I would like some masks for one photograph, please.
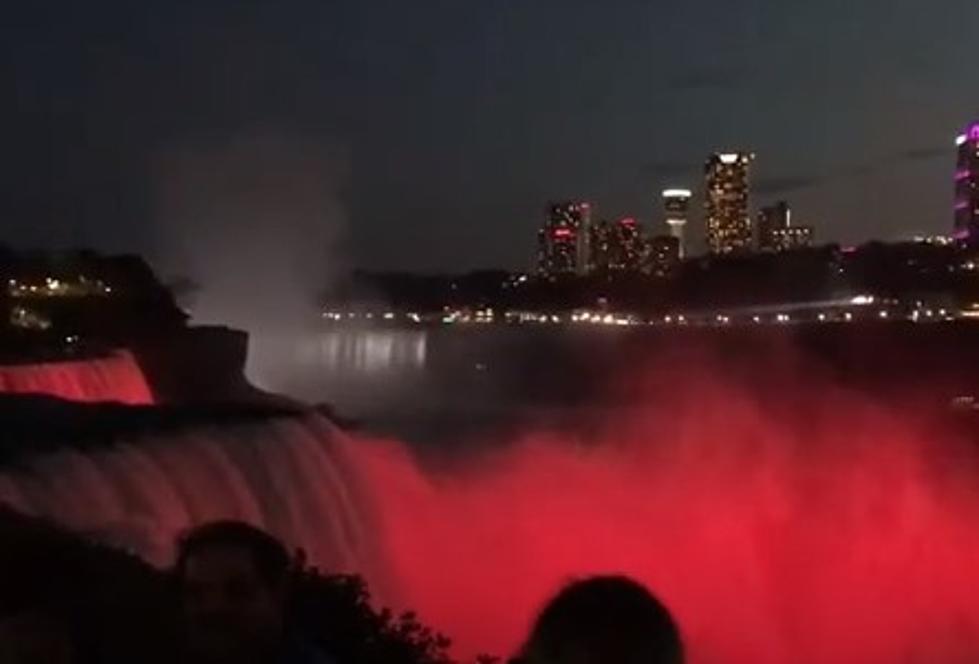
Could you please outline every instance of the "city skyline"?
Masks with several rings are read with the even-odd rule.
[[[812,247],[814,243],[814,227],[793,224],[791,207],[784,199],[769,205],[759,205],[751,197],[751,168],[757,157],[753,152],[717,152],[711,154],[705,163],[703,186],[697,190],[675,187],[663,189],[647,225],[637,216],[627,216],[614,223],[602,218],[593,201],[568,201],[548,204],[545,222],[538,230],[538,250],[532,272],[548,278],[629,272],[668,276],[681,260],[702,255],[745,255],[758,252],[777,252]],[[702,216],[693,215],[692,220],[702,224],[706,242],[704,247],[695,247],[686,239],[692,211],[698,202],[703,211]]]
[[[1,240],[20,247],[77,245],[154,254],[161,235],[192,235],[201,220],[221,219],[223,234],[241,237],[249,224],[238,223],[239,198],[206,196],[223,183],[214,174],[233,167],[245,184],[275,173],[302,173],[310,163],[329,200],[316,210],[316,219],[331,226],[351,264],[426,271],[527,265],[533,249],[512,239],[537,220],[543,200],[579,198],[598,201],[609,220],[649,212],[656,190],[697,181],[703,155],[721,146],[745,146],[765,157],[755,174],[755,192],[767,198],[787,198],[820,224],[820,236],[848,244],[946,231],[950,140],[979,109],[979,90],[972,86],[972,27],[979,19],[979,5],[968,0],[950,0],[938,11],[921,3],[897,6],[877,0],[836,7],[801,2],[676,4],[659,0],[648,3],[433,3],[348,2],[208,3],[207,8],[108,1],[94,4],[57,3],[55,10],[18,4],[0,29],[14,93],[1,112],[7,133],[0,165]],[[308,214],[308,205],[282,205],[278,224]]]
[[[702,199],[703,216],[702,221],[706,253],[716,255],[741,254],[769,251],[784,251],[815,246],[815,226],[792,223],[792,207],[783,199],[761,205],[751,197],[751,169],[758,155],[744,151],[713,151],[705,163],[703,189],[696,190],[675,186],[662,190],[658,204],[650,216],[648,236],[643,237],[647,257],[659,253],[652,247],[656,241],[670,236],[676,241],[677,260],[699,255],[699,251],[688,243],[687,233],[694,201],[699,193]],[[902,240],[931,236],[975,242],[979,234],[979,121],[972,121],[955,138],[954,194],[952,198],[952,222],[948,231],[931,234],[917,233],[912,236],[893,239]],[[538,272],[545,275],[558,273],[544,267],[538,254]],[[634,216],[622,219],[631,223],[642,233],[644,229]],[[592,213],[597,207],[590,201],[582,204]],[[585,261],[585,272],[593,270],[592,261]],[[590,248],[587,243],[577,251],[589,254]],[[838,240],[824,239],[824,244],[839,244]],[[590,231],[585,237],[592,238]]]

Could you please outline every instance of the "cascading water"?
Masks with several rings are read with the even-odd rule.
[[[129,437],[90,453],[66,451],[26,459],[0,473],[0,500],[28,513],[49,516],[73,528],[133,548],[158,564],[167,561],[173,536],[188,526],[215,518],[244,518],[266,527],[307,552],[322,567],[363,572],[383,603],[419,610],[422,619],[456,638],[459,654],[513,651],[538,605],[566,579],[590,573],[625,572],[652,586],[676,612],[689,644],[692,662],[971,662],[979,651],[979,500],[976,456],[947,433],[910,427],[905,418],[824,386],[795,395],[807,407],[777,415],[740,391],[704,381],[684,396],[618,415],[585,437],[565,433],[531,434],[439,469],[426,469],[398,442],[347,438],[317,414],[182,429],[174,433]]]
[[[0,366],[0,393],[41,394],[79,402],[115,402],[133,405],[145,405],[154,403],[153,395],[140,368],[130,352],[119,351],[105,358],[35,364]]]
[[[375,557],[371,495],[361,485],[361,476],[350,456],[349,441],[323,417],[312,413],[305,416],[285,417],[177,430],[168,434],[122,437],[109,446],[85,453],[68,448],[19,461],[0,475],[0,501],[25,514],[53,519],[66,527],[136,552],[160,567],[171,563],[174,540],[189,527],[217,519],[242,519],[268,529],[293,545],[305,549],[312,560],[330,569],[344,571],[367,569],[382,583],[383,571]]]

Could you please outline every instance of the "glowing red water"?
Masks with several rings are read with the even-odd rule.
[[[972,456],[949,441],[930,441],[931,435],[912,432],[895,416],[840,395],[819,393],[798,421],[778,421],[742,394],[714,387],[695,401],[622,417],[595,437],[599,445],[560,435],[528,435],[511,448],[446,472],[422,472],[399,444],[362,446],[363,466],[382,498],[383,538],[401,583],[397,604],[418,609],[423,618],[455,638],[461,653],[510,653],[519,644],[538,606],[568,578],[602,572],[623,572],[648,583],[677,613],[694,662],[974,662],[979,652],[979,507]]]
[[[118,402],[132,405],[151,404],[155,401],[143,374],[131,353],[127,351],[121,351],[105,358],[53,363],[5,366],[0,366],[0,393],[41,394],[79,402]]]
[[[385,604],[419,610],[422,619],[455,638],[461,655],[485,651],[508,655],[519,645],[537,607],[570,577],[605,572],[624,572],[650,585],[677,614],[694,662],[838,662],[855,663],[976,661],[979,650],[979,458],[950,433],[911,427],[904,415],[835,389],[825,380],[786,359],[787,373],[759,392],[716,378],[694,380],[687,362],[660,381],[670,389],[654,389],[632,410],[600,407],[604,422],[581,433],[528,433],[516,441],[438,468],[422,467],[401,443],[347,439],[319,415],[153,434],[93,452],[62,451],[0,475],[0,500],[29,513],[48,516],[82,531],[126,535],[143,554],[161,553],[184,527],[214,518],[248,518],[311,552],[314,562],[339,570],[347,562],[358,565]],[[717,374],[719,362],[704,363]]]

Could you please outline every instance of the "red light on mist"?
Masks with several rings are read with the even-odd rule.
[[[573,236],[573,231],[569,229],[563,228],[558,228],[553,231],[553,236],[560,239],[569,238]]]
[[[979,652],[979,474],[962,472],[962,457],[943,470],[933,436],[915,435],[898,417],[827,389],[806,388],[803,398],[813,398],[806,416],[793,421],[766,415],[763,406],[737,391],[704,383],[696,400],[619,415],[588,441],[571,434],[527,434],[511,448],[435,474],[423,472],[405,450],[396,444],[360,445],[357,450],[371,486],[378,488],[383,539],[401,585],[394,606],[416,608],[424,620],[455,638],[461,656],[485,652],[509,656],[519,644],[537,608],[568,579],[596,573],[626,573],[649,585],[676,612],[694,662],[850,662],[859,663],[963,661]],[[950,442],[942,449],[951,457],[957,446]]]
[[[108,357],[78,361],[4,366],[0,366],[0,393],[25,394],[40,394],[78,402],[114,402],[132,405],[148,405],[154,403],[153,395],[141,370],[131,353],[127,351],[120,351]]]

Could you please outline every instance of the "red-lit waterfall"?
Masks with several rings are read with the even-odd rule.
[[[50,516],[71,527],[127,546],[159,563],[166,560],[173,536],[189,525],[220,517],[238,517],[264,525],[307,551],[322,566],[363,571],[383,602],[420,611],[423,619],[456,638],[459,653],[507,652],[517,644],[535,607],[562,582],[576,575],[617,570],[633,575],[655,588],[678,614],[696,662],[958,662],[979,651],[979,499],[971,456],[936,438],[912,433],[893,415],[822,393],[803,422],[776,422],[738,393],[706,392],[713,410],[694,404],[672,408],[667,425],[655,410],[621,417],[588,441],[561,435],[532,435],[469,461],[425,471],[398,443],[350,439],[317,415],[191,428],[179,433],[130,437],[94,452],[62,451],[28,459],[0,474],[0,500],[28,513]]]
[[[79,402],[115,402],[133,405],[153,404],[153,396],[141,370],[131,353],[127,351],[119,351],[109,356],[98,359],[17,365],[0,366],[0,393],[41,394]]]
[[[332,569],[351,571],[372,560],[372,497],[361,485],[362,473],[349,454],[349,443],[328,421],[316,414],[194,429],[167,435],[144,435],[86,454],[68,448],[22,461],[19,472],[0,475],[0,501],[26,514],[51,517],[72,529],[138,552],[156,565],[169,565],[174,538],[191,526],[220,518],[243,519],[274,531],[295,546],[306,548],[312,559]]]

